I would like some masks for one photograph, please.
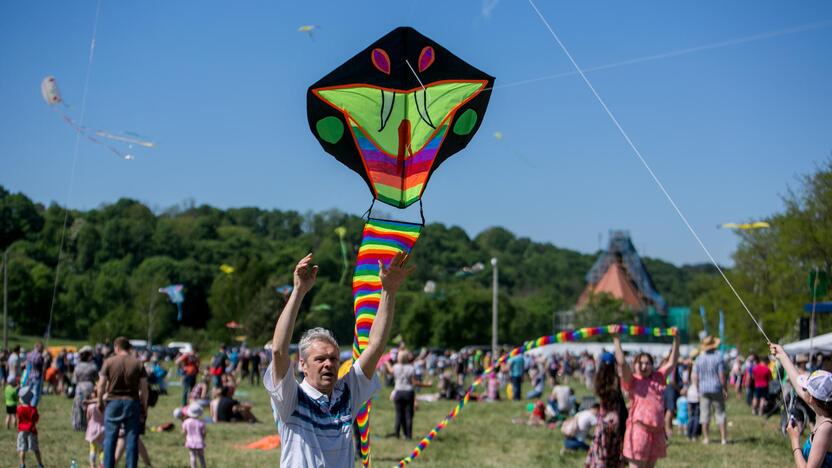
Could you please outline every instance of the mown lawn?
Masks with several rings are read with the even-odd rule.
[[[516,467],[583,466],[583,457],[578,455],[559,456],[562,438],[558,431],[512,424],[510,419],[526,416],[527,402],[504,402],[495,403],[472,403],[438,437],[423,454],[411,464],[415,467]],[[734,399],[729,402],[730,437],[732,443],[728,446],[691,443],[679,435],[674,437],[669,448],[669,456],[659,464],[669,467],[716,467],[752,466],[756,468],[791,466],[791,457],[787,441],[777,433],[776,420],[765,421],[751,415],[745,404]],[[266,452],[240,449],[239,446],[276,433],[266,393],[261,387],[252,387],[245,383],[239,388],[240,398],[254,402],[256,416],[262,420],[260,424],[208,425],[206,458],[209,465],[227,467],[278,466],[279,454],[277,450]],[[41,404],[40,443],[46,466],[69,466],[73,457],[82,466],[86,466],[88,449],[82,434],[72,431],[70,423],[71,399],[47,395]],[[390,389],[385,389],[375,402],[372,417],[374,431],[373,450],[375,466],[391,466],[412,450],[416,442],[382,437],[392,430],[394,411],[388,397]],[[188,453],[183,447],[184,439],[177,424],[176,432],[162,433],[148,432],[144,439],[155,467],[188,467]],[[420,403],[415,417],[414,430],[418,438],[427,433],[452,407],[453,403],[445,401],[434,403]],[[148,428],[173,420],[171,412],[180,400],[179,387],[170,386],[171,394],[162,397],[149,416]],[[0,430],[0,466],[16,466],[15,432]],[[27,461],[34,467],[34,460],[30,453]]]

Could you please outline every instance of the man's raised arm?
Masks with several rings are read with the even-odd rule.
[[[286,374],[290,364],[289,353],[289,347],[295,322],[299,308],[305,295],[314,285],[319,267],[312,265],[312,254],[310,253],[299,261],[294,271],[293,278],[293,289],[276,323],[272,343],[272,378],[275,385],[279,383]]]
[[[395,297],[398,289],[415,267],[406,266],[409,256],[401,251],[391,261],[387,268],[379,260],[379,275],[382,285],[382,289],[379,308],[370,331],[368,345],[359,358],[361,367],[364,375],[371,378],[375,371],[378,362],[384,352],[389,336],[395,313]]]

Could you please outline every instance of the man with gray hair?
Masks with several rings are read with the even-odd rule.
[[[318,267],[312,264],[312,253],[299,261],[294,271],[294,287],[276,324],[272,344],[273,359],[263,378],[264,385],[272,400],[276,422],[280,420],[279,431],[282,445],[280,467],[354,467],[354,449],[352,441],[352,426],[356,412],[381,386],[375,372],[376,366],[385,349],[393,322],[396,291],[414,268],[406,266],[409,256],[400,252],[386,266],[379,262],[382,289],[378,311],[370,331],[368,345],[344,377],[338,380],[337,373],[340,365],[338,345],[332,333],[322,328],[314,328],[303,333],[299,346],[299,359],[304,378],[299,385],[290,369],[289,346],[297,314],[304,297],[315,284]]]

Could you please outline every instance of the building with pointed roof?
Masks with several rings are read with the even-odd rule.
[[[652,307],[659,315],[666,315],[667,311],[666,301],[656,289],[651,277],[635,248],[627,231],[611,231],[608,248],[599,257],[586,275],[587,286],[579,298],[576,306],[578,310],[585,308],[594,294],[606,293],[623,302],[628,309],[638,312],[645,312]]]

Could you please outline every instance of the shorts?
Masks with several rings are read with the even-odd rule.
[[[666,456],[666,446],[667,437],[663,428],[651,428],[642,424],[628,421],[626,428],[623,447],[622,455],[629,460],[634,461],[654,461]]]
[[[7,404],[6,409],[6,414],[9,415],[14,415],[16,416],[17,405],[8,406]]]
[[[710,408],[711,404],[714,404],[716,408],[716,415],[715,417],[717,424],[721,424],[725,422],[725,402],[722,392],[718,393],[702,393],[700,396],[700,422],[703,426],[709,423],[710,415]]]
[[[674,387],[668,385],[665,389],[663,393],[663,407],[665,411],[671,411],[675,416],[676,410],[676,400],[678,399],[679,393]]]
[[[17,441],[17,452],[35,451],[39,451],[38,440],[37,434],[25,431],[20,431],[22,432],[18,432]]]
[[[753,398],[762,399],[764,400],[768,398],[769,392],[768,393],[768,388],[767,386],[765,387],[757,387],[753,389]]]

